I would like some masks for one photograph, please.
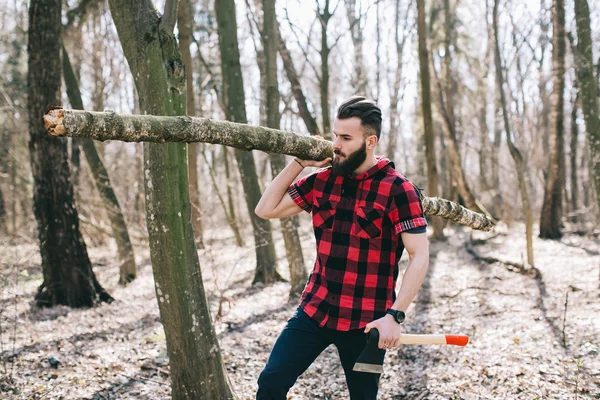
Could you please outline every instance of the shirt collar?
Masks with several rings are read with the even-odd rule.
[[[389,165],[394,169],[394,164],[388,159],[384,157],[380,156],[376,156],[376,164],[368,170],[357,175],[352,176],[348,177],[355,180],[364,180],[371,177]]]

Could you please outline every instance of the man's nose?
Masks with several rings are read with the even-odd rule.
[[[335,138],[332,143],[334,151],[335,150],[340,150],[341,148],[341,143],[339,139],[340,138]]]

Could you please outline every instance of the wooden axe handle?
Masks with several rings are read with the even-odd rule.
[[[468,336],[464,335],[455,335],[433,334],[402,334],[400,337],[400,344],[414,344],[418,345],[433,344],[444,344],[462,346],[466,346],[469,340]]]

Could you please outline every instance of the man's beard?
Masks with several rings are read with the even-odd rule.
[[[367,156],[366,147],[366,140],[361,147],[357,150],[347,156],[345,161],[340,161],[339,157],[334,157],[332,164],[332,174],[338,176],[351,176],[354,171],[365,161]],[[334,151],[335,155],[342,154],[338,151]]]

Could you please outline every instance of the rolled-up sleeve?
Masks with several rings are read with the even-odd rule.
[[[424,215],[423,208],[421,203],[418,189],[409,181],[403,181],[397,188],[391,200],[389,217],[394,227],[395,233],[399,234],[415,228],[426,227],[427,223]]]
[[[300,207],[307,212],[311,214],[313,203],[314,193],[313,186],[318,172],[315,172],[300,179],[293,183],[288,189],[288,193],[294,202]]]

